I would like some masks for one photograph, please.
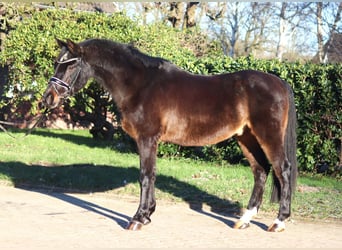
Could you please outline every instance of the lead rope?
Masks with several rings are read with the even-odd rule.
[[[17,139],[23,138],[31,134],[34,129],[35,129],[37,125],[41,123],[46,116],[46,115],[48,112],[49,111],[47,107],[42,114],[40,116],[35,123],[25,134],[26,135],[20,136],[22,137],[17,137],[12,134],[5,128],[1,125],[1,124],[10,125],[17,125],[17,123],[13,123],[4,121],[0,121],[0,128],[2,130],[9,136],[12,138]]]

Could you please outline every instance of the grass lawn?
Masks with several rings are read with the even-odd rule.
[[[121,153],[114,149],[115,142],[94,141],[87,130],[56,130],[38,129],[28,136],[23,138],[24,132],[13,133],[19,139],[13,139],[1,131],[0,136],[0,183],[7,185],[46,188],[71,192],[95,192],[104,191],[118,194],[139,196],[139,186],[138,182],[139,170],[139,159],[137,154],[131,153]],[[209,162],[179,158],[162,158],[157,160],[157,170],[156,193],[157,199],[165,199],[177,202],[184,201],[194,205],[208,204],[212,209],[230,212],[237,212],[247,205],[253,185],[253,177],[249,167],[238,165],[221,165]],[[321,219],[329,220],[334,219],[342,220],[342,183],[337,180],[319,175],[313,176],[301,175],[298,180],[297,188],[292,205],[294,217]],[[269,177],[261,211],[276,214],[279,206],[269,202],[271,179]]]

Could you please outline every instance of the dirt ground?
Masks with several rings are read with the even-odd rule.
[[[124,229],[129,219],[136,212],[138,201],[138,197],[121,197],[108,193],[82,194],[58,193],[53,192],[28,190],[4,186],[0,186],[0,241],[1,249],[14,248],[57,248],[61,249],[70,248],[176,248],[215,248],[219,247],[230,248],[335,248],[342,248],[342,223],[310,222],[294,218],[291,222],[287,222],[285,231],[281,233],[270,233],[265,230],[274,219],[266,216],[258,216],[247,230],[238,230],[231,228],[236,218],[211,212],[209,208],[204,207],[200,210],[192,210],[187,203],[174,203],[163,201],[158,202],[156,211],[152,217],[152,223],[139,231],[128,231]]]

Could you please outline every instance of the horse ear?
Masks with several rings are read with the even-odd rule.
[[[76,56],[81,56],[81,55],[83,51],[82,47],[76,43],[68,39],[67,42],[67,48],[69,51],[71,53]]]
[[[67,47],[67,43],[57,38],[55,38],[55,39],[57,43],[60,48]]]

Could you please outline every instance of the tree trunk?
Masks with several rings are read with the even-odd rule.
[[[184,15],[184,2],[171,2],[170,5],[170,12],[168,18],[168,20],[172,23],[172,27],[180,29],[182,28],[182,23]]]
[[[334,22],[330,31],[329,38],[325,46],[323,46],[322,58],[322,62],[327,63],[328,63],[328,52],[330,51],[331,47],[331,46],[334,42],[335,34],[337,31],[337,23],[340,21],[341,17],[342,6],[342,2],[340,2],[339,5],[334,21]]]
[[[232,12],[233,12],[232,16],[231,29],[231,38],[229,39],[230,41],[230,48],[229,55],[233,58],[237,57],[236,56],[236,44],[238,40],[239,36],[239,20],[238,3],[234,3],[233,6]]]
[[[281,61],[283,60],[283,56],[285,48],[286,40],[285,31],[286,33],[286,19],[285,14],[287,6],[287,2],[282,2],[281,10],[280,13],[279,32],[279,37],[276,54],[276,57]]]
[[[190,28],[196,26],[196,22],[195,18],[197,5],[200,3],[198,2],[188,2],[187,5],[184,20],[183,24],[183,28]]]
[[[323,43],[323,33],[322,16],[323,3],[319,1],[316,5],[317,9],[316,10],[317,28],[317,34],[318,52],[318,59],[320,63],[323,63],[323,52],[324,48]]]

